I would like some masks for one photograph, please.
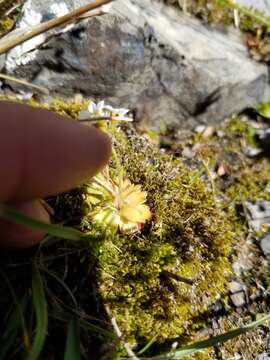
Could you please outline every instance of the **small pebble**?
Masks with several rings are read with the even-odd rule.
[[[258,355],[257,354],[256,360],[270,360],[270,354],[265,352],[263,353],[262,353]]]
[[[262,153],[262,149],[256,148],[250,146],[246,146],[242,148],[243,153],[247,156],[250,157],[255,157],[261,154]]]
[[[243,307],[246,303],[245,297],[245,293],[242,285],[239,283],[235,281],[231,281],[233,282],[230,282],[228,287],[230,294],[230,298],[234,306],[238,308],[241,307]]]
[[[196,125],[195,131],[196,133],[201,134],[205,131],[206,127],[205,125],[198,125],[197,127]]]
[[[193,159],[195,155],[193,151],[190,147],[185,147],[182,151],[182,156],[188,159]]]
[[[268,234],[263,235],[259,240],[261,248],[263,252],[266,256],[269,254],[270,254],[270,233],[266,233]]]

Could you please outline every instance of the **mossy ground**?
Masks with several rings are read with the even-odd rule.
[[[116,318],[119,326],[128,342],[138,349],[155,337],[155,351],[164,348],[177,339],[179,343],[184,343],[193,337],[196,331],[205,325],[203,321],[194,324],[193,319],[206,309],[209,304],[225,289],[225,284],[231,274],[229,258],[234,241],[231,227],[220,206],[216,202],[212,192],[201,179],[201,171],[190,169],[179,160],[161,152],[131,128],[126,128],[125,131],[118,130],[112,132],[116,153],[123,172],[133,183],[142,185],[143,190],[148,191],[148,202],[153,214],[152,220],[138,233],[131,235],[113,235],[108,233],[95,249],[91,263],[96,263],[95,277],[97,282],[97,288],[102,300]],[[98,231],[87,215],[81,219],[84,229],[96,235]],[[112,177],[117,179],[119,170],[114,160],[110,165]],[[195,281],[193,286],[175,279],[174,275]],[[68,196],[68,204],[74,202],[72,196]],[[60,200],[65,208],[65,197]]]
[[[222,124],[208,127],[200,134],[194,133],[184,139],[177,140],[174,132],[160,135],[160,144],[166,144],[166,150],[176,155],[188,153],[184,150],[188,148],[194,155],[185,159],[192,167],[199,167],[202,160],[206,166],[205,175],[212,178],[212,184],[215,190],[216,196],[226,209],[234,209],[235,217],[233,221],[234,233],[237,239],[237,243],[232,261],[238,261],[242,255],[246,259],[250,258],[250,270],[244,271],[240,277],[234,277],[246,287],[248,302],[244,307],[236,312],[226,297],[222,297],[223,316],[215,315],[215,310],[209,317],[209,324],[211,328],[218,321],[218,331],[225,331],[234,326],[238,326],[255,318],[259,314],[269,312],[269,291],[270,287],[269,274],[269,259],[263,255],[258,242],[258,237],[262,232],[256,233],[250,229],[248,223],[243,206],[246,201],[256,202],[261,199],[270,200],[269,186],[270,174],[270,161],[266,154],[250,157],[245,155],[244,149],[249,146],[254,148],[258,147],[254,134],[257,128],[269,126],[269,119],[259,117],[253,110],[243,114],[233,116]],[[251,334],[237,339],[217,348],[215,358],[220,359],[226,359],[236,354],[244,359],[254,359],[259,352],[269,351],[269,325]],[[224,171],[218,172],[221,167]],[[264,229],[265,233],[270,229]]]
[[[230,273],[229,255],[232,249],[233,238],[231,228],[219,207],[201,179],[199,171],[189,170],[180,160],[176,160],[154,148],[144,139],[133,134],[127,136],[119,131],[116,135],[116,152],[129,179],[136,184],[141,184],[143,189],[148,192],[148,202],[153,213],[152,221],[139,233],[129,236],[119,236],[114,238],[112,243],[103,242],[100,251],[98,277],[100,285],[100,291],[105,302],[109,304],[121,328],[132,343],[144,343],[155,337],[158,343],[171,339],[179,338],[193,332],[194,326],[190,319],[204,310],[224,288],[224,284]],[[194,286],[174,279],[170,273],[195,281]],[[214,281],[216,286],[208,287]]]
[[[218,332],[225,331],[269,310],[269,299],[259,292],[257,300],[247,306],[239,316],[230,305],[226,293],[226,284],[232,276],[231,265],[240,251],[235,244],[244,240],[248,232],[246,220],[241,213],[234,211],[246,200],[269,199],[270,164],[267,158],[252,159],[244,156],[242,151],[243,143],[255,146],[253,135],[254,129],[245,116],[234,116],[221,126],[224,136],[220,137],[215,130],[210,137],[196,134],[180,143],[163,129],[160,134],[154,134],[156,139],[161,139],[160,145],[166,146],[166,152],[151,144],[130,127],[113,134],[118,157],[125,173],[134,184],[140,184],[148,193],[148,203],[153,213],[153,218],[139,233],[125,236],[112,234],[92,225],[89,217],[83,188],[47,200],[55,210],[54,221],[64,223],[92,233],[96,240],[93,244],[88,242],[72,243],[53,238],[47,238],[38,249],[17,253],[1,253],[1,269],[4,276],[0,290],[0,311],[2,335],[0,350],[7,348],[7,358],[19,358],[29,350],[29,342],[35,331],[35,325],[31,287],[32,264],[36,262],[41,272],[50,316],[48,336],[42,358],[63,358],[68,321],[75,316],[78,320],[81,330],[81,351],[85,358],[107,359],[117,354],[124,354],[122,341],[117,341],[110,323],[110,316],[114,315],[126,341],[137,351],[153,338],[155,342],[143,356],[152,355],[168,349],[175,340],[178,346],[203,337],[199,331],[206,327],[212,328],[213,321],[218,321]],[[250,335],[238,339],[216,349],[196,355],[196,359],[227,359],[237,353],[247,360],[253,359],[253,354],[266,349],[268,327],[256,331],[255,339]],[[233,21],[233,12],[217,0],[209,1],[203,0],[188,3],[189,11],[205,22],[231,25]],[[247,38],[252,52],[268,61],[269,30],[246,15],[241,17],[241,28],[251,36]],[[250,292],[256,292],[260,286],[269,291],[270,286],[269,263],[256,248],[258,259],[253,268],[244,278]],[[87,106],[85,101],[56,99],[52,104],[42,106],[76,119],[80,111]],[[10,17],[0,21],[0,36],[12,28],[17,11]],[[17,313],[14,309],[15,300],[19,302],[27,330],[27,336],[21,332]],[[227,312],[217,319],[216,313],[208,310],[218,297]],[[194,159],[178,158],[185,145],[195,148]],[[13,6],[14,2],[3,1],[0,16]],[[177,276],[195,280],[194,286],[178,280]],[[221,164],[227,169],[223,176],[216,175]],[[112,176],[117,177],[116,163],[111,162]],[[31,101],[32,106],[41,106],[39,102]]]
[[[231,265],[238,251],[234,244],[244,239],[248,231],[245,219],[233,210],[245,200],[269,199],[270,195],[266,190],[269,179],[270,168],[269,161],[264,157],[255,160],[244,156],[242,150],[244,144],[254,145],[253,127],[245,116],[235,116],[219,127],[223,134],[220,138],[216,130],[209,136],[193,134],[183,142],[170,142],[170,134],[164,128],[161,135],[156,133],[156,139],[161,139],[161,144],[166,144],[166,151],[151,143],[142,135],[138,135],[134,128],[125,126],[123,130],[112,130],[117,157],[125,174],[133,183],[142,185],[143,190],[148,192],[148,202],[154,217],[140,232],[129,235],[113,234],[92,224],[88,206],[85,202],[84,187],[48,200],[55,211],[54,221],[77,227],[89,232],[96,238],[95,242],[72,243],[52,238],[44,242],[39,249],[17,254],[2,254],[1,259],[2,268],[15,290],[16,298],[23,303],[23,310],[30,336],[34,328],[33,316],[29,316],[32,307],[31,290],[31,265],[33,261],[38,264],[45,287],[50,316],[49,331],[44,356],[56,351],[62,356],[68,320],[76,314],[81,324],[81,346],[86,357],[98,347],[96,358],[107,357],[109,352],[124,354],[123,346],[111,341],[115,336],[110,324],[110,316],[115,316],[118,324],[129,344],[138,350],[151,340],[156,340],[145,355],[154,355],[169,348],[174,341],[178,341],[178,346],[202,337],[199,330],[211,326],[216,314],[209,312],[211,306],[218,298],[225,306],[227,315],[220,320],[220,331],[228,330],[240,321],[229,304],[226,292],[226,284],[232,277]],[[87,103],[72,99],[68,102],[59,99],[44,107],[75,118]],[[210,350],[196,356],[197,359],[218,359],[217,354],[233,354],[237,351],[245,353],[245,337],[215,351]],[[6,314],[2,323],[7,325],[14,305],[11,297],[6,295],[1,304]],[[243,313],[243,319],[250,320],[258,312],[265,312],[269,308],[265,305],[253,304],[253,313],[248,306]],[[178,158],[185,145],[195,147],[194,159]],[[257,281],[269,287],[267,267],[267,262]],[[17,334],[12,349],[21,352],[21,335]],[[118,177],[118,166],[113,159],[110,165],[112,177]],[[214,176],[221,163],[228,168],[224,176]],[[260,340],[252,342],[252,346],[256,351],[261,349]],[[194,285],[186,284],[180,277],[195,281]],[[8,285],[2,285],[1,293],[8,294]],[[255,276],[256,266],[247,278]],[[56,343],[54,337],[56,332],[61,340]]]

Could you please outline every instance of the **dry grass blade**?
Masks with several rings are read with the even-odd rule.
[[[112,315],[110,309],[108,305],[105,305],[105,308],[108,314],[111,319],[111,324],[119,340],[122,342],[125,349],[128,355],[128,358],[132,360],[139,360],[139,359],[135,354],[128,343],[126,342],[123,336],[123,334],[119,328],[115,317],[113,316]]]
[[[114,0],[96,0],[95,2],[82,6],[72,11],[67,14],[57,18],[48,21],[37,25],[33,27],[28,30],[26,29],[23,33],[19,32],[15,32],[13,35],[11,34],[7,37],[2,38],[0,41],[0,55],[8,51],[18,45],[30,39],[47,31],[60,26],[65,25],[72,22],[78,18],[83,14],[87,12],[98,8],[113,1]]]
[[[38,91],[47,95],[49,94],[49,90],[43,87],[36,85],[30,83],[22,79],[19,79],[15,78],[15,77],[0,73],[0,79],[5,79],[3,80],[11,81],[16,83],[33,89],[34,90]]]

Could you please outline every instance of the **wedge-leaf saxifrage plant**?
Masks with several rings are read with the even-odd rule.
[[[93,178],[89,184],[85,187],[86,191],[86,201],[93,210],[89,214],[90,221],[97,223],[106,228],[115,231],[119,230],[122,233],[130,233],[138,231],[151,217],[151,212],[148,206],[146,205],[147,193],[141,189],[141,185],[132,184],[128,178],[124,177],[121,165],[118,160],[115,149],[113,149],[113,155],[118,168],[117,175],[112,176],[108,166],[99,174]],[[114,108],[110,105],[106,105],[103,100],[97,103],[90,101],[88,108],[89,116],[89,120],[94,120],[97,127],[106,131],[109,127],[116,127],[120,121],[132,121],[132,118],[128,116],[129,110],[124,108]]]

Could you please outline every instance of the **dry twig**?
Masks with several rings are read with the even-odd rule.
[[[112,316],[110,309],[108,305],[105,305],[105,308],[111,320],[111,323],[114,329],[117,336],[122,343],[128,355],[131,360],[139,360],[139,359],[132,350],[130,346],[127,342],[124,341],[123,335],[121,331],[118,326],[116,319],[114,316]]]
[[[43,87],[33,84],[30,83],[25,80],[16,78],[15,77],[0,73],[0,79],[4,79],[5,80],[14,82],[19,84],[25,86],[29,87],[35,90],[45,94],[47,95],[49,94],[49,90],[44,87]]]
[[[31,28],[24,30],[24,32],[19,32],[15,30],[14,32],[5,37],[0,40],[0,55],[10,50],[20,44],[47,31],[60,26],[66,25],[72,22],[78,18],[83,14],[87,12],[98,8],[115,0],[96,0],[95,2],[80,7],[72,11],[67,14],[37,25]]]

